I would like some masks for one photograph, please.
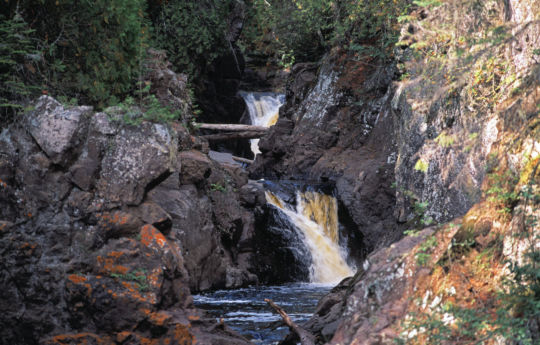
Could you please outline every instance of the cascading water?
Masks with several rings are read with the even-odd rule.
[[[279,326],[280,317],[271,311],[263,299],[269,298],[285,309],[293,321],[299,324],[306,322],[314,311],[318,300],[328,293],[335,283],[348,276],[354,274],[354,270],[346,263],[346,253],[339,245],[337,201],[331,196],[315,192],[296,192],[296,207],[292,206],[272,192],[266,191],[266,201],[277,209],[276,215],[283,225],[292,224],[300,233],[299,237],[303,240],[311,255],[310,283],[290,283],[278,286],[256,286],[234,290],[221,290],[194,296],[195,304],[217,318],[222,318],[230,326],[251,340],[254,344],[267,345],[276,345],[289,331],[287,327]],[[277,271],[281,267],[274,267]]]
[[[310,281],[316,283],[336,283],[346,277],[354,274],[354,269],[347,264],[345,250],[339,246],[338,222],[337,203],[336,199],[331,196],[309,191],[303,193],[297,192],[296,199],[296,208],[291,207],[277,196],[271,192],[267,191],[266,196],[267,202],[280,210],[282,214],[288,218],[301,232],[301,236],[310,252],[312,259],[310,270]]]
[[[278,238],[277,243],[285,242],[285,246],[278,249],[286,249],[285,253],[292,252],[291,256],[284,256],[299,264],[286,275],[286,281],[307,279],[307,266],[306,262],[310,262],[309,273],[309,283],[289,283],[278,286],[253,286],[242,289],[216,291],[194,296],[196,306],[206,310],[217,318],[222,318],[230,326],[258,345],[276,345],[288,332],[288,327],[277,326],[278,316],[271,312],[263,299],[269,298],[287,310],[290,317],[299,324],[307,321],[314,310],[318,300],[328,292],[334,285],[344,278],[354,274],[354,269],[348,265],[346,252],[339,244],[337,200],[331,196],[311,191],[303,192],[296,192],[296,205],[293,207],[272,192],[266,191],[266,201],[276,209],[273,213],[273,223],[263,232],[273,240]],[[269,127],[275,124],[278,119],[280,106],[284,103],[284,95],[272,93],[241,93],[247,105],[252,125]],[[255,155],[259,153],[258,140],[254,138],[251,142],[251,150]],[[265,242],[265,248],[272,248],[279,260],[283,260],[283,253]],[[271,264],[270,270],[286,270],[286,268]],[[296,187],[290,190],[292,196]]]
[[[272,126],[277,122],[279,115],[279,109],[283,104],[285,100],[285,96],[283,94],[262,92],[241,92],[240,94],[243,98],[247,106],[252,126],[253,125],[268,127]],[[253,152],[255,155],[260,153],[258,145],[259,139],[250,139],[252,153]]]

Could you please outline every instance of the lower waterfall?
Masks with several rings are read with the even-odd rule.
[[[312,259],[310,270],[310,281],[314,283],[336,283],[346,277],[354,274],[354,268],[348,265],[346,259],[347,255],[345,250],[339,244],[337,201],[334,197],[310,191],[296,194],[296,207],[289,206],[277,196],[267,190],[266,197],[267,202],[280,210],[282,214],[290,220],[301,233],[303,240],[310,252]]]

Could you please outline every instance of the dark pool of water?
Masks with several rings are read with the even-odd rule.
[[[263,286],[232,290],[220,290],[193,296],[196,306],[207,311],[217,318],[223,318],[227,325],[255,343],[267,345],[276,344],[288,334],[288,328],[281,323],[281,319],[263,299],[268,298],[272,300],[286,311],[293,321],[300,323],[307,321],[314,311],[318,302],[333,286],[307,283],[293,283],[279,286]]]

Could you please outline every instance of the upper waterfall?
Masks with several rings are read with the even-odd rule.
[[[316,283],[336,283],[346,277],[354,274],[354,269],[347,264],[345,250],[339,246],[338,217],[337,201],[334,197],[314,192],[297,192],[295,209],[288,205],[276,195],[267,190],[266,195],[267,202],[277,208],[301,231],[303,240],[308,248],[312,257],[312,264],[310,268],[310,281]]]
[[[251,124],[260,126],[269,127],[273,125],[277,122],[279,115],[279,108],[284,104],[285,98],[284,94],[265,92],[240,92],[240,94],[243,98],[247,106],[250,118]],[[260,153],[258,146],[259,139],[250,139],[252,153],[253,152],[255,155]]]

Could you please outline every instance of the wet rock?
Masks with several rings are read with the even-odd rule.
[[[241,187],[240,191],[240,201],[245,205],[252,207],[257,206],[261,206],[266,204],[265,194],[265,190],[262,184],[256,181],[249,180],[249,182]]]
[[[355,251],[354,258],[361,261],[365,253],[396,240],[401,236],[401,231],[396,224],[393,212],[395,197],[391,185],[394,181],[394,159],[389,159],[395,155],[394,127],[392,115],[389,110],[391,91],[389,87],[394,71],[392,66],[367,69],[360,66],[336,66],[332,58],[328,57],[322,61],[318,75],[314,65],[300,65],[293,69],[287,85],[287,102],[280,110],[280,117],[277,123],[259,143],[261,153],[250,168],[251,178],[306,180],[329,183],[335,185],[336,197],[340,203],[341,215],[345,227],[344,235],[356,239],[350,247]],[[350,97],[359,89],[363,91]],[[356,74],[353,78],[350,74],[353,70]]]

